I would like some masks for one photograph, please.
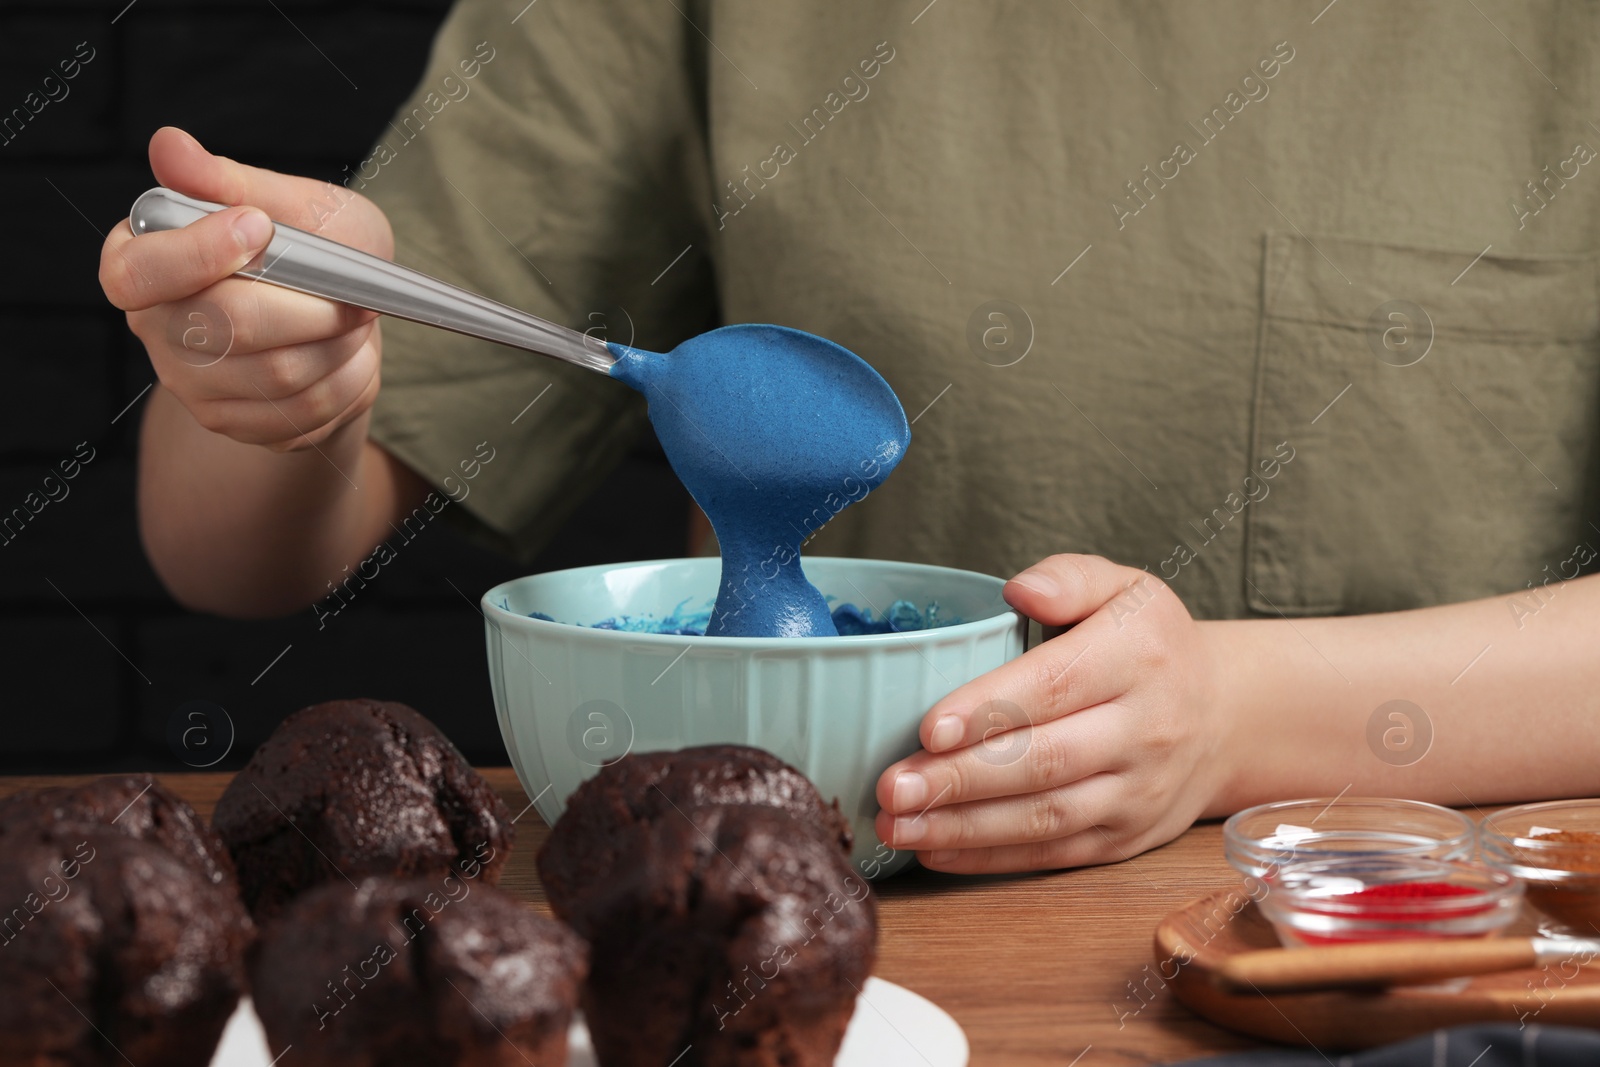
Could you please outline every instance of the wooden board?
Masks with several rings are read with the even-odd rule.
[[[1280,946],[1275,931],[1241,885],[1209,894],[1167,915],[1157,928],[1154,941],[1156,971],[1181,1003],[1198,1015],[1236,1032],[1285,1044],[1307,1045],[1330,1050],[1365,1048],[1464,1023],[1491,1021],[1549,1025],[1600,1026],[1600,962],[1576,957],[1560,964],[1462,980],[1436,986],[1293,994],[1230,994],[1212,983],[1212,976],[1226,958],[1237,953]],[[1525,936],[1534,934],[1533,924],[1524,919],[1508,932]]]

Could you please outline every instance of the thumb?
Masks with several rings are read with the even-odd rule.
[[[1048,627],[1070,626],[1085,619],[1132,587],[1148,584],[1152,593],[1161,583],[1147,571],[1119,565],[1097,555],[1059,554],[1042,560],[1009,580],[1002,590],[1005,600],[1020,612]]]
[[[327,183],[243,164],[229,158],[211,153],[186,131],[170,126],[158,129],[149,143],[149,161],[159,184],[189,196],[226,205],[248,204],[262,209],[274,220],[313,231],[318,228],[317,207],[322,205],[324,215],[331,210]],[[343,196],[353,196],[340,190]]]

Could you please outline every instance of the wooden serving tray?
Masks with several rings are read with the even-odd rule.
[[[1403,1039],[1442,1027],[1484,1021],[1600,1027],[1600,960],[1576,956],[1562,963],[1424,987],[1396,987],[1384,990],[1231,995],[1211,981],[1222,961],[1237,953],[1280,946],[1276,933],[1244,888],[1240,886],[1212,893],[1168,914],[1157,928],[1154,940],[1155,974],[1189,1010],[1227,1029],[1270,1041],[1329,1049],[1360,1049]],[[1536,932],[1532,923],[1523,918],[1507,934],[1529,936]]]

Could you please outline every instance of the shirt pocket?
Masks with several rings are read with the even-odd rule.
[[[1403,246],[1342,238],[1274,233],[1265,236],[1250,471],[1269,492],[1248,510],[1245,601],[1257,613],[1300,615],[1386,611],[1519,591],[1555,572],[1584,543],[1600,544],[1592,504],[1600,398],[1596,256],[1507,256]]]

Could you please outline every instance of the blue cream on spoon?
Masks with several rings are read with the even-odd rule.
[[[884,379],[863,360],[837,344],[801,331],[773,325],[735,325],[700,335],[663,354],[612,344],[608,347],[617,360],[609,373],[645,395],[650,418],[671,466],[713,524],[722,552],[721,582],[706,636],[797,637],[838,635],[824,597],[805,579],[800,560],[801,544],[831,518],[881,484],[902,458],[911,434],[903,409]]]

